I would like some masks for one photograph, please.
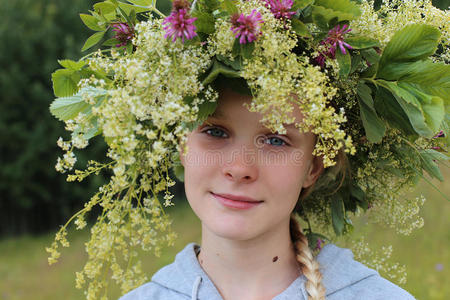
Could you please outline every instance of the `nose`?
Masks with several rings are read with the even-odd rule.
[[[256,156],[256,151],[251,146],[250,148],[244,147],[235,148],[229,153],[228,158],[224,163],[223,169],[223,173],[225,177],[232,181],[239,182],[248,183],[252,182],[256,180],[258,176],[258,166]]]

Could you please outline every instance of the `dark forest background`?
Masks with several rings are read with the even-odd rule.
[[[94,176],[81,183],[67,183],[64,175],[57,172],[54,167],[58,156],[63,153],[55,144],[59,136],[69,139],[62,122],[58,122],[50,113],[48,108],[54,97],[51,86],[51,73],[59,68],[57,60],[67,58],[76,60],[82,56],[81,47],[84,41],[92,33],[83,24],[79,18],[79,13],[86,13],[97,0],[2,0],[0,4],[0,195],[0,237],[15,235],[25,233],[38,233],[55,229],[83,205],[105,180],[100,176]],[[90,146],[81,153],[77,153],[78,161],[76,167],[84,168],[88,158],[103,161],[106,148],[100,137],[91,141]],[[437,0],[432,3],[443,9],[449,7],[450,0]],[[170,2],[160,0],[160,9],[167,13],[170,9]]]

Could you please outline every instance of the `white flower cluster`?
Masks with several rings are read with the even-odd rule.
[[[106,165],[94,164],[86,171],[76,170],[75,175],[69,175],[68,180],[80,180],[91,173],[96,173],[105,167],[114,171],[110,182],[99,191],[76,217],[75,224],[80,229],[87,226],[83,216],[96,205],[101,205],[104,213],[91,230],[91,239],[85,246],[90,258],[82,271],[77,273],[77,287],[87,285],[87,299],[98,299],[106,283],[101,275],[111,270],[114,278],[125,292],[147,280],[141,271],[139,263],[134,259],[137,253],[133,248],[137,247],[147,250],[153,250],[158,256],[163,245],[171,245],[176,237],[170,228],[171,222],[165,214],[157,197],[160,192],[164,192],[163,206],[172,206],[173,195],[167,189],[176,183],[168,176],[172,154],[188,132],[186,125],[196,120],[199,105],[203,100],[216,101],[217,93],[203,87],[197,78],[210,66],[211,58],[207,51],[197,47],[184,48],[184,44],[171,42],[165,39],[160,20],[150,20],[136,25],[137,36],[134,41],[138,50],[130,56],[119,55],[113,51],[111,57],[99,53],[88,60],[90,68],[102,74],[114,74],[114,80],[108,83],[93,77],[82,81],[80,85],[85,88],[107,89],[106,100],[98,104],[92,94],[86,93],[82,98],[88,103],[93,104],[91,115],[81,114],[67,123],[67,129],[72,131],[79,130],[80,134],[73,134],[71,142],[58,141],[58,145],[67,152],[58,162],[56,167],[60,171],[70,170],[77,161],[71,149],[88,146],[83,134],[87,131],[80,127],[89,123],[87,118],[96,118],[99,127],[109,147],[107,155],[113,161]],[[60,239],[48,249],[54,262],[58,257],[57,245],[66,239]],[[195,96],[190,106],[183,99],[188,96]],[[202,92],[205,98],[197,96]],[[64,227],[60,232],[66,232]],[[125,261],[125,267],[120,266]]]
[[[444,50],[448,55],[450,39],[450,10],[441,10],[433,6],[431,0],[383,0],[380,11],[374,11],[373,0],[363,1],[360,6],[362,13],[360,17],[350,22],[350,26],[353,34],[361,34],[378,39],[384,48],[395,32],[409,24],[428,24],[439,28],[442,33],[440,41],[444,46]]]
[[[373,251],[365,241],[364,238],[359,238],[361,239],[353,242],[352,249],[356,260],[366,265],[367,266],[376,270],[389,279],[400,284],[406,283],[407,274],[406,273],[406,267],[398,263],[394,263],[390,262],[390,257],[391,259],[393,249],[391,245],[387,246],[383,246],[380,251]]]
[[[400,195],[396,195],[396,197],[392,197],[392,195],[386,195],[387,197],[377,201],[369,215],[370,218],[373,223],[379,223],[388,226],[393,229],[398,233],[405,235],[409,235],[413,230],[422,228],[424,224],[424,219],[418,214],[426,199],[423,195],[413,198]]]

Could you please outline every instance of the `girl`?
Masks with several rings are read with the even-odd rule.
[[[384,1],[381,9],[373,2],[345,0],[199,0],[192,4],[187,0],[173,0],[171,13],[166,16],[155,5],[155,1],[139,0],[125,2],[109,0],[96,5],[90,15],[81,15],[85,24],[96,32],[86,42],[84,49],[94,46],[111,29],[114,36],[103,44],[114,46],[88,55],[78,62],[67,60],[59,61],[65,69],[56,71],[52,78],[57,99],[51,106],[52,113],[65,122],[72,135],[70,143],[58,139],[58,145],[67,152],[55,167],[62,172],[72,169],[76,161],[73,149],[86,147],[90,138],[101,133],[108,146],[108,163],[90,161],[86,171],[77,170],[67,178],[72,181],[109,168],[114,175],[73,219],[78,228],[86,227],[85,216],[94,206],[101,206],[102,212],[91,230],[91,240],[85,245],[90,258],[82,271],[77,274],[77,287],[87,286],[87,299],[98,299],[107,292],[107,273],[122,287],[123,299],[223,299],[227,300],[290,299],[412,299],[411,295],[383,278],[376,272],[353,260],[351,251],[327,244],[315,258],[311,250],[327,236],[344,235],[352,230],[351,214],[369,210],[372,215],[400,233],[407,233],[423,224],[417,216],[419,201],[404,201],[403,192],[420,179],[424,172],[443,180],[436,162],[447,160],[448,130],[449,69],[448,62],[448,14],[432,7],[431,1]],[[202,245],[190,244],[177,255],[174,263],[159,270],[149,282],[141,268],[136,248],[160,254],[162,247],[173,244],[175,238],[162,206],[172,206],[170,189],[175,183],[170,170],[185,183],[186,197],[202,225]],[[58,246],[68,246],[66,225],[62,227],[49,251],[53,263],[59,258]],[[297,215],[307,223],[301,229],[296,220]]]
[[[152,281],[125,295],[121,300],[156,299],[243,300],[298,299],[414,299],[409,293],[381,277],[377,272],[353,260],[351,251],[330,244],[324,247],[316,259],[308,246],[308,242],[295,218],[294,207],[314,184],[324,170],[322,159],[312,155],[316,138],[313,133],[302,133],[286,123],[287,135],[277,135],[261,125],[261,114],[250,111],[242,105],[251,101],[250,96],[237,93],[223,83],[219,88],[219,103],[217,109],[204,123],[188,135],[188,153],[182,153],[181,159],[185,172],[185,188],[187,200],[202,224],[202,246],[190,243],[176,257],[175,262],[161,269],[153,276]],[[301,122],[303,115],[298,107],[291,113],[297,122]]]

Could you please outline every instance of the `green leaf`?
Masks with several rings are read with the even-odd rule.
[[[202,125],[202,124],[204,120],[202,120],[196,119],[198,120],[187,123],[183,124],[183,128],[184,127],[189,129],[189,131],[193,131],[194,129],[198,128],[198,126]]]
[[[184,182],[184,167],[181,162],[180,157],[180,153],[177,151],[172,153],[172,161],[173,161],[172,165],[173,171],[175,175],[179,181]]]
[[[199,11],[194,11],[192,15],[192,16],[197,18],[197,20],[193,23],[196,27],[198,32],[202,32],[207,34],[211,34],[214,33],[215,29],[215,20],[213,16],[212,15],[205,12]]]
[[[431,138],[438,130],[444,118],[445,113],[443,100],[439,97],[426,94],[409,84],[400,82],[399,83],[380,80],[376,81],[389,90],[390,90],[408,117],[415,131],[422,136]]]
[[[222,3],[222,9],[226,11],[229,15],[234,15],[232,14],[238,13],[238,9],[236,5],[235,1],[229,0],[224,0]]]
[[[50,107],[50,110],[53,116],[57,118],[62,121],[66,121],[74,118],[81,112],[89,108],[90,105],[84,101],[80,95],[74,95],[76,96],[58,98],[53,101]]]
[[[378,66],[378,64],[372,64],[371,66],[366,69],[366,70],[361,73],[360,78],[364,79],[367,78],[373,78],[375,76]]]
[[[107,14],[116,13],[116,11],[115,11],[118,4],[111,3],[110,1],[105,1],[101,2],[94,4],[94,10],[102,14]]]
[[[334,26],[338,25],[339,21],[339,18],[338,17],[334,17],[328,20],[328,26],[331,28],[336,27]]]
[[[362,36],[358,37],[349,37],[345,39],[345,42],[349,44],[354,49],[363,49],[375,47],[379,47],[380,45],[379,41],[375,39],[369,38]]]
[[[200,11],[208,13],[212,14],[211,13],[217,10],[221,4],[219,1],[220,0],[197,0],[194,9],[195,7],[194,11]]]
[[[450,66],[443,63],[434,63],[430,60],[420,60],[420,61],[404,63],[396,63],[390,64],[385,68],[384,73],[388,80],[397,80],[412,85],[416,88],[428,94],[440,97],[448,104],[450,100]]]
[[[112,79],[107,77],[108,75],[108,74],[100,70],[92,70],[88,68],[83,68],[83,69],[79,71],[81,78],[88,78],[92,76],[94,76],[99,79],[103,79],[104,80],[106,84],[108,84],[112,83]]]
[[[122,16],[126,23],[131,25],[132,23],[130,17],[129,19],[129,15],[131,15],[131,13],[135,13],[135,12],[134,8],[131,8],[129,12],[125,12],[119,5],[116,9],[117,9],[118,14]]]
[[[378,63],[380,59],[380,55],[377,53],[375,49],[371,48],[367,49],[365,49],[361,50],[361,54],[363,58],[367,60],[370,64],[374,64]]]
[[[238,38],[237,37],[234,41],[232,51],[233,58],[234,56],[235,58],[240,54],[241,48],[240,43]]]
[[[441,128],[444,132],[445,137],[444,137],[446,145],[450,145],[450,114],[448,113],[447,112],[441,125]]]
[[[116,8],[117,6],[110,2],[106,1],[98,3],[97,3],[93,6],[95,11],[105,18],[110,21],[115,19],[116,17]]]
[[[332,224],[336,235],[340,235],[343,233],[344,229],[345,222],[344,218],[345,216],[344,209],[344,205],[342,197],[339,193],[335,193],[332,198],[330,203],[332,216]]]
[[[102,31],[106,29],[106,26],[100,26],[99,24],[99,20],[93,16],[92,15],[84,14],[80,14],[80,17],[85,25],[92,30],[97,31]]]
[[[322,241],[323,242],[331,242],[330,239],[323,235],[305,230],[305,235],[307,238],[309,247],[312,249],[316,249],[316,248],[318,245],[318,240],[321,239]],[[322,245],[323,248],[323,243]]]
[[[241,52],[241,56],[246,59],[250,59],[255,48],[255,46],[254,42],[252,42],[248,43],[240,44]]]
[[[361,55],[353,55],[351,59],[351,65],[350,74],[354,73],[361,65],[362,59]]]
[[[240,77],[240,73],[232,68],[231,68],[216,60],[214,60],[211,70],[206,77],[202,82],[203,85],[206,85],[212,82],[216,79],[219,74],[222,74],[227,77],[236,78]]]
[[[396,32],[385,48],[381,57],[377,77],[388,80],[393,77],[388,67],[389,65],[394,64],[417,61],[426,58],[434,53],[437,47],[440,35],[440,31],[433,26],[421,24],[411,24]]]
[[[119,40],[112,38],[107,40],[103,43],[101,44],[104,46],[115,46],[121,43]]]
[[[126,46],[127,53],[130,55],[133,53],[133,46],[132,42],[128,42]]]
[[[333,16],[334,11],[320,7],[313,6],[312,17],[313,21],[320,29],[324,31],[328,31],[329,29],[329,20],[332,18],[328,18],[325,16],[329,15]],[[326,34],[326,32],[323,33]]]
[[[132,10],[131,10],[129,18],[131,22],[130,25],[131,26],[133,26],[133,28],[135,24],[136,26],[137,20],[136,13],[134,9]]]
[[[66,121],[74,118],[81,112],[85,113],[91,109],[91,105],[85,102],[82,97],[82,93],[89,93],[93,95],[97,101],[95,106],[98,106],[106,97],[106,91],[94,88],[86,88],[79,91],[76,95],[69,97],[61,97],[54,100],[50,106],[50,112],[57,118],[62,121]]]
[[[374,106],[379,115],[383,117],[387,122],[388,120],[389,125],[402,131],[408,136],[412,136],[417,137],[417,134],[410,122],[408,117],[399,104],[394,96],[390,91],[386,89],[378,85],[374,100]]]
[[[312,37],[312,36],[309,30],[305,24],[299,20],[295,18],[294,17],[291,21],[292,28],[297,35],[304,37]]]
[[[89,49],[98,43],[103,37],[105,33],[105,31],[101,31],[103,32],[97,32],[90,36],[86,41],[81,51],[85,51]]]
[[[218,104],[217,101],[212,102],[208,101],[205,101],[199,105],[199,110],[197,115],[199,121],[203,121],[209,116],[216,110]]]
[[[357,203],[352,198],[350,193],[349,186],[350,185],[346,184],[340,188],[339,192],[343,200],[344,206],[344,210],[347,211],[356,212],[357,207]],[[348,222],[351,224],[351,221]]]
[[[90,129],[89,129],[85,132],[81,132],[81,128],[80,127],[76,127],[72,133],[71,135],[73,139],[75,137],[78,135],[82,134],[84,138],[84,139],[88,140],[100,134],[102,131],[98,126],[98,119],[99,118],[95,117],[91,119],[90,120]],[[86,114],[89,115],[93,114],[92,113],[90,109]]]
[[[350,184],[349,188],[351,197],[352,199],[356,200],[357,204],[358,205],[366,211],[368,208],[368,203],[366,195],[364,191],[356,184]]]
[[[122,11],[123,9],[124,14],[128,16],[130,15],[132,10],[136,11],[134,12],[137,13],[141,13],[145,12],[150,11],[150,8],[148,7],[141,7],[125,3],[121,2],[119,2],[119,7]]]
[[[434,150],[435,149],[425,149],[423,150],[419,150],[419,152],[422,164],[423,169],[432,177],[439,179],[440,181],[444,181],[444,179],[441,173],[438,165],[436,161],[445,161],[450,159],[446,156],[446,155]]]
[[[177,165],[174,165],[173,168],[174,173],[176,177],[180,182],[184,182],[184,166],[181,164]]]
[[[292,6],[291,10],[295,11],[306,8],[309,4],[310,5],[314,3],[314,0],[295,0]]]
[[[84,61],[80,61],[76,62],[72,60],[68,59],[64,59],[66,60],[58,60],[58,62],[61,66],[65,68],[73,71],[77,71],[81,70],[85,65],[86,67],[86,62]]]
[[[341,12],[349,14],[354,18],[358,17],[361,13],[361,12],[358,5],[354,2],[350,0],[315,0],[314,5],[321,6],[339,12]],[[350,20],[352,19],[348,19],[346,20]]]
[[[366,135],[369,141],[373,143],[379,143],[382,139],[385,134],[386,128],[383,121],[379,118],[375,110],[373,99],[371,93],[371,89],[367,85],[363,83],[359,83],[357,87],[358,102],[360,109],[360,115],[362,120]]]
[[[449,105],[450,97],[450,65],[442,63],[434,63],[430,61],[421,61],[411,66],[410,71],[401,78],[401,81],[413,84],[418,87],[425,92],[431,95],[437,96],[443,99],[445,103],[445,105]]]
[[[241,64],[240,60],[238,59],[237,58],[232,61],[227,57],[223,56],[219,54],[217,55],[216,56],[217,60],[218,60],[228,66],[232,67],[234,70],[239,71],[240,71],[242,67]]]
[[[337,49],[336,52],[336,58],[339,65],[339,76],[344,78],[347,77],[350,72],[351,66],[351,57],[349,52],[347,50],[347,53],[345,55],[341,53],[340,49]]]
[[[153,4],[154,0],[126,0],[129,2],[139,6],[146,6],[151,7]]]
[[[192,46],[196,47],[200,46],[201,42],[207,40],[208,36],[207,34],[200,32],[196,32],[198,33],[197,35],[190,39],[185,39],[184,43],[185,47],[189,47]]]
[[[320,24],[315,24],[322,28],[324,22],[328,24],[327,27],[332,25],[330,23],[336,23],[344,21],[350,21],[354,19],[359,16],[361,12],[357,4],[352,1],[348,0],[315,0],[312,13],[314,21],[318,20],[318,15],[322,15],[323,20],[320,20]]]
[[[52,74],[53,89],[56,97],[64,97],[71,96],[77,92],[78,88],[78,82],[82,79],[79,73],[75,71],[68,69],[59,69]]]
[[[72,139],[79,135],[83,135],[84,138],[88,140],[102,132],[98,125],[98,118],[93,116],[92,115],[92,106],[84,101],[82,98],[82,93],[91,93],[96,101],[94,106],[98,107],[106,97],[106,91],[94,88],[85,88],[74,96],[58,98],[51,104],[50,109],[51,113],[60,120],[65,121],[75,118],[79,113],[83,113],[89,125],[85,123],[83,127],[79,126],[76,126],[72,133]],[[86,132],[84,128],[88,128]]]

